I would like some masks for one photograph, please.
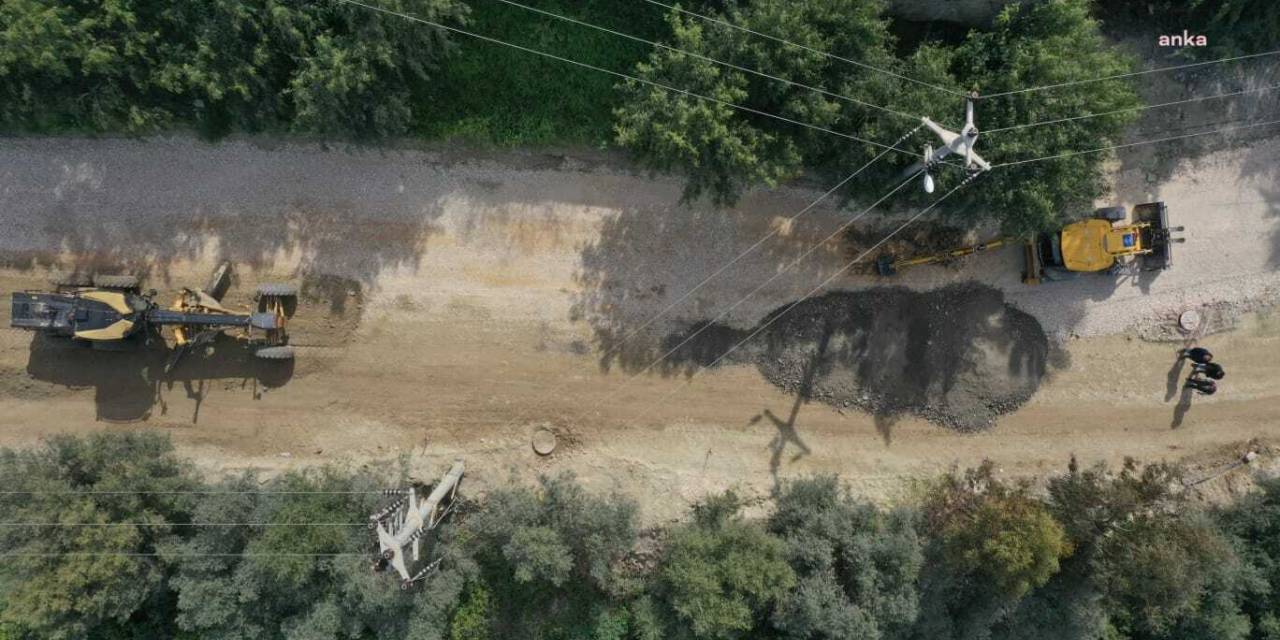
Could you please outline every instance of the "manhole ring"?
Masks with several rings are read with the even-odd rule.
[[[1202,321],[1201,314],[1196,310],[1193,309],[1182,312],[1178,318],[1179,328],[1185,332],[1192,332],[1196,330],[1200,327]]]
[[[557,443],[557,438],[554,432],[545,428],[539,428],[534,433],[531,440],[533,450],[538,454],[544,456],[551,454],[555,450]]]

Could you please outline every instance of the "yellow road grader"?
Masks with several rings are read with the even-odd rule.
[[[285,284],[264,284],[259,286],[255,298],[256,310],[230,308],[221,302],[230,285],[230,263],[224,263],[217,268],[205,289],[184,288],[167,308],[155,303],[156,291],[143,292],[134,276],[104,275],[58,278],[53,292],[26,291],[12,293],[11,326],[40,333],[48,337],[65,339],[101,350],[126,350],[163,335],[162,330],[167,328],[172,335],[173,347],[165,366],[166,373],[173,369],[187,353],[211,344],[219,334],[232,335],[252,349],[256,357],[271,360],[291,360],[294,356],[293,348],[289,346],[286,325],[296,306],[296,288]]]

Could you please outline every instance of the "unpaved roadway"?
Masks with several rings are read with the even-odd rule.
[[[115,354],[49,345],[17,330],[0,330],[0,445],[26,445],[49,433],[145,428],[165,432],[209,469],[281,469],[325,462],[360,464],[406,454],[424,477],[455,456],[465,456],[474,487],[518,475],[573,469],[593,487],[620,489],[642,498],[648,519],[673,517],[704,492],[732,485],[763,493],[781,476],[836,471],[869,496],[890,496],[908,479],[992,457],[1006,474],[1034,476],[1062,469],[1073,452],[1086,462],[1124,457],[1229,460],[1249,439],[1277,440],[1280,429],[1280,316],[1267,310],[1280,292],[1280,141],[1188,160],[1152,180],[1141,156],[1124,157],[1112,200],[1122,205],[1164,199],[1187,237],[1168,272],[1132,280],[1091,279],[1027,288],[1019,282],[1020,248],[979,256],[957,268],[919,268],[893,281],[922,294],[949,283],[978,288],[1038,323],[1030,361],[1023,340],[986,340],[988,359],[1025,378],[1025,362],[1036,365],[1031,398],[977,433],[960,433],[908,411],[873,416],[839,402],[796,401],[805,362],[727,359],[709,371],[698,368],[728,348],[717,336],[740,335],[845,265],[845,249],[828,243],[789,273],[780,269],[835,229],[849,214],[824,205],[791,224],[785,220],[818,194],[800,188],[755,194],[728,212],[678,206],[679,181],[635,175],[618,160],[588,153],[487,155],[446,149],[385,151],[242,142],[208,144],[180,138],[155,140],[7,139],[0,147],[0,291],[42,287],[51,271],[81,269],[142,273],[164,301],[180,286],[202,284],[217,261],[230,258],[238,269],[233,301],[245,303],[257,282],[289,279],[305,289],[291,335],[301,351],[292,371],[265,370],[229,342],[161,377],[153,354]],[[1201,309],[1221,331],[1203,338],[1229,372],[1218,396],[1192,399],[1179,393],[1173,352],[1182,343],[1142,340],[1168,334],[1172,317],[1187,307]],[[876,334],[874,370],[903,368],[895,354],[931,354],[938,338],[962,348],[966,327],[935,321],[929,331]],[[530,451],[529,435],[541,425],[560,433],[560,448],[546,459]],[[718,327],[656,366],[647,366],[695,326],[714,321]],[[685,293],[772,229],[780,233],[681,301]],[[827,289],[855,291],[883,283],[866,276],[839,276]],[[985,336],[1003,331],[999,318],[979,316]],[[949,365],[961,374],[972,369],[964,358]]]

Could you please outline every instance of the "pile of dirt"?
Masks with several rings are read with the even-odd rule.
[[[883,256],[891,260],[932,255],[967,245],[971,242],[970,234],[963,229],[941,225],[914,225],[898,232],[897,225],[885,226],[863,226],[853,225],[844,232],[844,251],[849,260],[861,260],[850,266],[850,271],[856,273],[874,273],[876,261]],[[953,263],[939,263],[947,267]],[[952,262],[958,265],[959,259]]]
[[[834,292],[778,308],[761,322],[765,329],[722,361],[753,362],[768,381],[791,393],[842,408],[853,407],[887,418],[911,413],[950,428],[969,432],[989,427],[998,416],[1015,410],[1035,393],[1046,371],[1050,347],[1044,331],[1034,318],[1006,303],[1000,290],[976,284],[959,284],[921,293],[898,287]],[[710,365],[753,332],[704,323],[668,339],[673,367]]]

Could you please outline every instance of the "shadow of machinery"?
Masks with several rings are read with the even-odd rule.
[[[762,319],[759,333],[748,339],[755,329],[740,330],[703,322],[670,336],[663,342],[670,354],[663,365],[663,375],[687,375],[716,361],[754,364],[766,379],[786,392],[841,408],[857,408],[875,415],[884,438],[896,417],[909,413],[962,432],[989,428],[998,416],[1013,411],[1032,397],[1050,366],[1066,366],[1067,353],[1052,347],[1036,319],[1006,303],[1000,290],[970,282],[922,292],[896,287],[834,292],[782,306]]]
[[[163,416],[168,410],[166,396],[178,385],[195,404],[191,420],[193,424],[198,422],[201,404],[215,382],[229,383],[221,386],[247,390],[253,399],[259,399],[263,390],[280,387],[291,381],[294,371],[294,360],[265,360],[255,357],[243,342],[221,334],[205,348],[188,354],[168,373],[163,370],[172,350],[158,337],[129,343],[118,350],[100,350],[67,340],[36,334],[31,343],[27,371],[34,379],[71,388],[84,389],[93,388],[97,420],[109,422],[132,422],[149,420],[158,406]]]

